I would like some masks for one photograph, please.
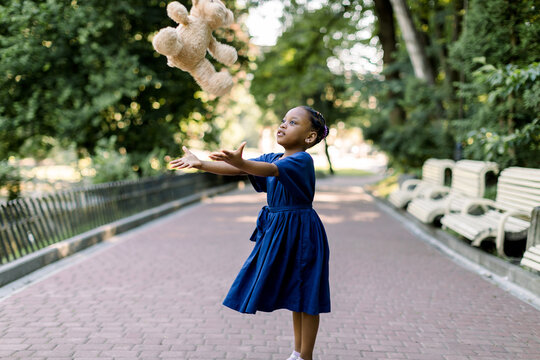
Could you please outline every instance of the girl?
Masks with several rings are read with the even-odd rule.
[[[312,157],[304,151],[319,142],[329,134],[323,116],[306,105],[288,110],[277,132],[277,142],[285,149],[284,153],[270,153],[251,160],[243,160],[242,155],[245,142],[235,151],[221,150],[210,155],[211,161],[201,161],[184,146],[185,156],[170,163],[173,169],[195,168],[216,174],[229,175],[247,174],[256,191],[267,192],[268,206],[263,207],[258,216],[256,228],[251,238],[255,243],[254,249],[244,264],[224,301],[224,305],[243,313],[254,313],[258,310],[268,312],[284,308],[292,311],[294,335],[294,350],[288,360],[312,360],[314,346],[319,324],[319,314],[330,312],[329,276],[328,271],[329,251],[325,228],[312,206],[315,188],[315,175]]]

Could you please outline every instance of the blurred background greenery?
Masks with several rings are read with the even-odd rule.
[[[4,0],[0,6],[0,182],[4,197],[11,198],[37,190],[28,184],[37,177],[37,165],[62,166],[70,181],[101,182],[155,175],[167,171],[166,162],[179,155],[182,144],[208,151],[221,146],[233,147],[246,138],[249,147],[261,149],[261,132],[276,125],[288,108],[307,103],[323,113],[332,127],[331,137],[321,151],[335,163],[344,154],[331,149],[338,144],[339,136],[358,129],[362,134],[358,141],[387,155],[390,167],[412,172],[429,157],[482,159],[498,162],[502,168],[513,165],[540,167],[540,86],[537,78],[540,74],[540,13],[538,0],[421,0],[269,1],[233,0],[224,2],[235,14],[235,25],[215,32],[216,38],[237,48],[240,60],[229,69],[237,83],[231,94],[218,99],[206,95],[186,72],[167,67],[165,58],[154,52],[150,41],[159,28],[175,25],[166,15],[166,2],[157,0],[106,1]],[[256,19],[274,19],[274,27]],[[264,43],[255,34],[267,35]],[[192,2],[180,1],[189,9]],[[367,157],[371,150],[358,152]]]

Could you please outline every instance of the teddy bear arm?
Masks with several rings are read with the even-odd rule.
[[[231,46],[218,42],[213,36],[210,41],[208,50],[213,57],[218,61],[228,66],[229,66],[235,63],[237,59],[237,52],[235,48]]]

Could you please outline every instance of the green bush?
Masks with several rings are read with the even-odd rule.
[[[136,179],[137,175],[132,168],[129,157],[127,153],[122,153],[115,149],[116,137],[112,137],[109,139],[103,139],[98,142],[98,146],[96,149],[96,153],[92,158],[92,165],[95,170],[95,175],[92,179],[93,184],[122,180]]]
[[[469,98],[475,96],[478,100],[470,118],[465,121],[458,121],[453,124],[458,128],[459,140],[465,144],[464,150],[466,157],[498,162],[502,168],[514,165],[530,167],[540,167],[540,120],[538,116],[540,112],[540,86],[537,80],[540,76],[540,64],[535,62],[525,66],[508,65],[500,67],[486,64],[474,72],[474,81],[471,86],[462,88],[462,94]],[[481,58],[476,61],[483,62],[486,60]]]
[[[390,154],[390,165],[408,171],[412,169],[421,167],[425,160],[432,157],[439,158],[451,158],[454,147],[454,143],[449,131],[449,122],[441,117],[439,107],[440,93],[441,89],[436,87],[429,87],[421,81],[410,75],[403,80],[392,83],[384,82],[374,79],[370,83],[366,83],[365,94],[374,94],[379,100],[377,108],[366,113],[368,121],[360,122],[366,138],[374,141],[380,149]],[[390,120],[390,112],[395,108],[394,99],[387,99],[388,86],[393,87],[394,92],[402,92],[403,99],[397,102],[406,112],[405,122],[401,124],[392,124]]]
[[[132,160],[135,165],[138,169],[139,174],[143,177],[147,177],[154,176],[167,172],[167,165],[165,162],[166,151],[163,149],[156,148],[151,152],[144,155],[140,155],[136,157],[132,156]]]
[[[0,188],[6,188],[8,192],[8,201],[16,198],[20,195],[21,189],[21,184],[22,178],[19,172],[18,168],[12,165],[7,161],[0,161]]]

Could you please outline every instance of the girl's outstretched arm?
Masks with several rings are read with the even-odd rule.
[[[208,172],[216,174],[225,175],[243,175],[248,174],[241,170],[236,167],[224,162],[206,161],[202,161],[195,156],[187,147],[183,146],[184,153],[184,157],[174,160],[169,163],[172,169],[181,169],[194,168]]]
[[[247,142],[243,142],[236,151],[223,150],[211,153],[209,157],[213,160],[217,161],[221,161],[242,171],[247,174],[264,177],[275,176],[279,175],[278,167],[275,164],[249,160],[244,160],[242,157],[242,152]]]

